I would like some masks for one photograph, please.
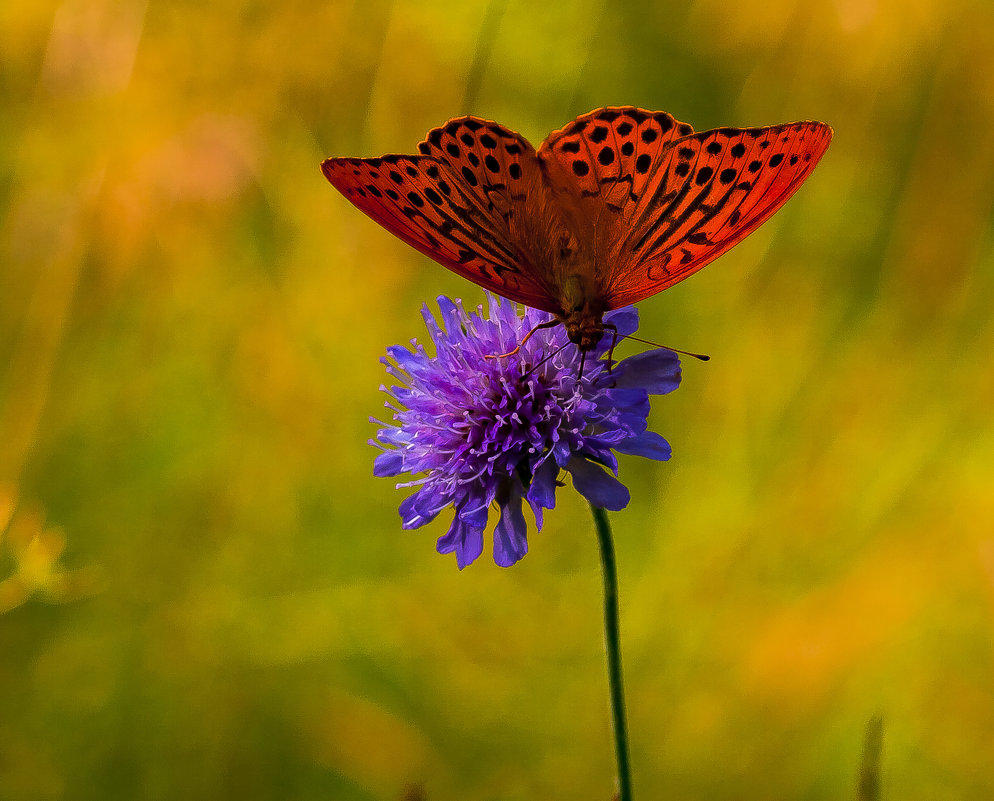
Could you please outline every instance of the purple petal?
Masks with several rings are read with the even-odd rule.
[[[605,445],[597,439],[588,440],[584,449],[578,457],[610,469],[616,476],[618,472],[618,461],[611,449],[614,445],[609,446]]]
[[[651,394],[665,394],[674,390],[679,386],[681,378],[680,360],[677,354],[667,349],[658,348],[628,357],[619,363],[612,374],[617,388],[640,388]]]
[[[418,497],[419,493],[414,493],[403,500],[400,504],[399,509],[399,513],[402,519],[402,527],[406,529],[416,528],[422,525],[428,521],[421,518],[415,508],[418,501]]]
[[[397,476],[403,469],[403,456],[401,452],[397,450],[389,450],[379,453],[374,461],[374,469],[373,474],[377,477]]]
[[[572,456],[568,442],[560,441],[553,445],[551,453],[558,466],[565,467]]]
[[[614,446],[615,450],[622,453],[644,457],[662,461],[670,460],[672,452],[669,443],[661,436],[655,432],[647,431],[639,435],[623,440]]]
[[[606,391],[605,401],[610,402],[610,406],[623,414],[635,414],[645,420],[650,410],[650,406],[647,391],[640,387],[633,388],[614,388]]]
[[[509,303],[502,303],[501,297],[486,291],[485,295],[487,303],[487,317],[491,320],[496,322],[511,323],[517,322],[508,318],[508,314],[509,310],[515,317],[513,304]]]
[[[627,336],[634,333],[638,329],[639,321],[639,315],[637,310],[634,306],[630,306],[610,312],[604,316],[604,322],[612,324],[617,328],[619,338]]]
[[[538,531],[541,531],[543,524],[543,508],[538,504],[530,500],[529,501],[528,501],[536,520],[536,527]]]
[[[436,299],[439,309],[439,320],[444,323],[447,331],[450,335],[453,333],[452,323],[454,320],[457,329],[459,326],[459,311],[456,304],[451,299],[443,295],[439,295]]]
[[[483,527],[464,521],[457,515],[454,519],[447,533],[438,539],[436,545],[437,552],[441,554],[456,552],[458,568],[461,570],[477,559],[483,551]]]
[[[417,528],[433,520],[444,507],[445,503],[440,503],[440,499],[425,488],[407,497],[399,506],[399,512],[402,519],[402,528],[407,529]]]
[[[626,308],[610,312],[604,316],[603,320],[606,325],[612,325],[617,328],[617,332],[608,328],[593,350],[593,355],[598,358],[604,356],[611,348],[613,344],[620,343],[624,337],[634,333],[638,327],[638,311],[633,307]]]
[[[619,511],[627,506],[630,499],[630,493],[622,483],[592,463],[580,457],[574,457],[565,468],[572,474],[574,487],[595,506],[612,511]]]
[[[457,515],[466,525],[484,529],[488,521],[488,509],[491,498],[480,506],[469,509],[468,504],[459,506],[457,510]]]
[[[387,347],[387,355],[394,360],[401,369],[409,372],[424,366],[421,364],[422,359],[408,348],[401,345],[396,345]],[[390,367],[389,360],[381,359],[383,363]]]
[[[526,498],[535,506],[551,509],[555,506],[556,479],[560,468],[554,458],[548,457],[534,473]]]
[[[527,552],[526,524],[522,509],[521,497],[519,492],[512,492],[512,496],[501,508],[501,517],[494,530],[494,557],[496,564],[502,567],[509,567],[521,559]]]

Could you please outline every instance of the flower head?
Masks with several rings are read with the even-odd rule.
[[[386,389],[397,425],[383,424],[372,443],[383,449],[374,462],[375,476],[416,475],[397,486],[418,488],[399,505],[404,529],[426,525],[450,504],[456,513],[450,528],[436,543],[439,553],[455,552],[460,569],[480,556],[490,507],[495,504],[501,513],[493,534],[493,556],[498,565],[511,566],[527,553],[527,527],[521,506],[527,501],[541,530],[544,510],[553,508],[559,472],[570,472],[574,487],[593,504],[613,511],[625,508],[631,496],[617,478],[618,464],[614,451],[666,461],[671,448],[661,436],[648,430],[649,394],[666,394],[680,385],[680,361],[674,352],[658,348],[625,359],[609,370],[605,356],[612,341],[610,333],[587,355],[581,375],[579,350],[568,341],[562,325],[536,331],[514,356],[495,357],[513,350],[535,326],[553,319],[549,314],[529,308],[520,317],[514,303],[488,295],[488,311],[466,312],[461,302],[440,296],[438,321],[426,306],[422,312],[437,353],[431,357],[419,343],[388,348],[387,370],[400,384]],[[634,333],[639,323],[636,310],[628,307],[605,315],[605,322],[617,327],[619,337]]]

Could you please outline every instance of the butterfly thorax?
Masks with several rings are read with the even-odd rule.
[[[582,350],[587,351],[595,347],[602,337],[605,327],[603,321],[604,305],[588,275],[573,273],[565,276],[560,287],[560,306],[562,311],[557,315],[566,328],[568,338]]]

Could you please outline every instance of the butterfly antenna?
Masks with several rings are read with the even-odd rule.
[[[483,358],[490,359],[506,358],[517,354],[525,343],[539,330],[553,327],[559,324],[559,320],[554,319],[537,325],[531,329],[512,351],[502,354],[487,354]]]
[[[710,355],[695,353],[671,347],[640,338],[632,335],[629,335],[624,338],[629,339],[648,345],[659,348],[664,348],[680,354],[695,358],[702,361],[710,361]]]
[[[536,370],[542,366],[573,343],[567,342],[554,350],[535,364],[535,365],[530,368],[523,374],[522,378],[526,378]]]

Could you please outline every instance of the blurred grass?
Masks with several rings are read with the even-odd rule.
[[[613,789],[594,539],[584,507],[567,493],[514,571],[480,562],[462,573],[431,549],[446,520],[416,534],[399,530],[397,490],[371,476],[368,416],[380,413],[383,348],[421,334],[419,306],[441,292],[477,301],[482,293],[392,239],[335,193],[316,170],[321,157],[410,151],[428,129],[464,112],[495,118],[537,141],[595,106],[630,103],[668,111],[700,128],[818,118],[833,124],[837,139],[810,181],[775,219],[706,271],[642,305],[646,336],[713,355],[709,365],[687,364],[683,388],[657,404],[654,424],[675,446],[671,463],[623,462],[634,503],[615,518],[636,790],[640,797],[835,800],[856,797],[869,720],[884,720],[880,798],[986,800],[994,777],[992,345],[994,158],[994,9],[972,0],[634,3],[189,3],[11,1],[0,7],[0,702],[0,797],[16,799],[395,799],[422,786],[427,799],[609,799]]]

